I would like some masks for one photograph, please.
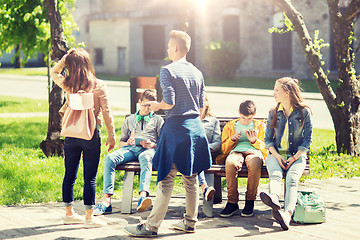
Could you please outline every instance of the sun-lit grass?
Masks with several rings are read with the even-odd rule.
[[[48,112],[48,101],[44,100],[39,100],[27,98],[14,97],[6,96],[0,96],[0,113],[10,113],[31,112]]]
[[[62,201],[61,192],[64,173],[64,165],[62,157],[52,157],[46,158],[39,146],[40,142],[45,139],[47,130],[47,117],[35,117],[33,118],[0,118],[0,205],[24,204],[26,203]],[[97,178],[97,198],[101,198],[102,194],[104,159],[107,153],[107,149],[105,145],[107,136],[105,126],[101,134],[102,144],[100,161]],[[82,163],[81,161],[78,178],[74,187],[74,199],[82,199],[83,186]],[[122,191],[124,172],[117,171],[116,176],[115,189],[114,198],[122,198]],[[124,117],[119,116],[115,118],[116,133],[119,138],[121,127]],[[156,177],[153,177],[151,185],[150,193],[155,196],[156,186]],[[134,196],[137,196],[139,183],[137,178],[135,178],[134,189]],[[174,191],[182,191],[181,187]]]

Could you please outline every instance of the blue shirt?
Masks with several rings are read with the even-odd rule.
[[[170,105],[174,105],[172,109],[165,111],[166,118],[177,116],[192,115],[194,114],[199,115],[201,110],[199,109],[203,107],[204,97],[204,81],[202,73],[192,64],[188,62],[184,59],[180,59],[162,68],[160,72],[160,84],[162,89],[163,99],[164,102]]]

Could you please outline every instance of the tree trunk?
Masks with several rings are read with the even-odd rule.
[[[14,67],[18,69],[22,68],[21,67],[21,45],[19,44],[17,44],[15,48],[15,52]]]
[[[61,88],[56,85],[57,84],[52,84],[53,86],[50,93],[49,100],[49,113],[48,130],[46,139],[40,143],[40,147],[46,156],[60,155],[63,156],[63,141],[60,137],[61,127],[61,117],[58,112],[64,102],[64,94]],[[46,8],[48,12],[49,22],[50,20],[51,34],[52,58],[54,60],[59,60],[68,50],[65,37],[63,32],[60,13],[58,8],[58,4],[57,0],[45,0]]]
[[[297,33],[306,55],[308,62],[313,73],[319,90],[323,97],[332,117],[336,134],[337,151],[353,155],[360,155],[360,149],[359,142],[360,126],[359,91],[359,85],[355,75],[355,71],[352,71],[354,64],[350,54],[350,48],[349,39],[351,30],[351,26],[356,16],[360,9],[360,0],[352,0],[343,17],[339,12],[339,1],[328,0],[329,10],[332,29],[334,38],[334,42],[338,72],[341,83],[339,88],[334,92],[326,75],[323,69],[319,58],[314,47],[314,44],[309,34],[302,15],[294,8],[290,1],[284,0],[269,0],[284,11],[284,12],[294,25],[294,29]]]
[[[337,99],[337,105],[333,107],[337,110],[337,114],[333,116],[336,134],[337,151],[359,156],[360,152],[360,147],[359,140],[360,132],[359,85],[358,79],[356,79],[354,67],[354,62],[351,56],[351,44],[349,39],[352,35],[354,17],[360,8],[360,1],[356,0],[351,2],[345,11],[341,13],[338,3],[331,0],[328,0],[330,19],[332,28],[338,73],[340,82],[339,86],[336,90]]]

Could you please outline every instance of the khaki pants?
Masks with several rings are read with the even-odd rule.
[[[150,214],[147,219],[146,223],[146,227],[152,231],[157,232],[166,214],[171,197],[172,192],[174,184],[174,179],[178,171],[174,163],[172,168],[167,176],[163,180],[158,183],[158,188],[154,202],[153,208]],[[186,212],[184,217],[186,226],[187,225],[194,228],[197,221],[198,210],[199,200],[199,191],[197,174],[196,173],[191,176],[182,175],[182,181],[184,185],[186,193]]]
[[[248,169],[248,173],[247,190],[245,196],[245,200],[256,200],[256,198],[259,182],[261,175],[261,170],[263,163],[264,158],[261,153],[247,152],[231,152],[226,159],[225,163],[226,173],[227,186],[228,196],[228,202],[236,204],[239,200],[238,185],[238,180],[237,175],[239,170],[241,170],[244,160]]]

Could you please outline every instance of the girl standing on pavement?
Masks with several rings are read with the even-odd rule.
[[[62,58],[54,67],[51,71],[51,76],[55,83],[67,92],[68,98],[70,93],[76,93],[80,90],[87,92],[93,92],[94,98],[94,111],[96,118],[96,127],[92,139],[88,140],[71,137],[66,137],[64,142],[65,164],[65,173],[62,190],[63,200],[65,204],[66,214],[64,218],[64,224],[77,224],[84,223],[84,226],[88,228],[105,226],[106,222],[93,218],[93,210],[95,205],[96,183],[96,177],[100,156],[101,139],[100,138],[100,130],[102,123],[102,115],[104,119],[108,134],[106,145],[110,145],[108,151],[112,150],[115,145],[115,129],[105,83],[103,81],[96,79],[94,69],[91,63],[89,54],[83,49],[72,49],[66,54]],[[80,159],[83,153],[84,191],[83,195],[85,208],[85,219],[75,212],[73,206],[73,188],[77,175]],[[61,73],[64,67],[67,69],[68,73],[65,77]]]
[[[280,224],[284,230],[288,230],[292,214],[295,208],[297,197],[297,188],[298,182],[305,168],[306,162],[306,154],[310,147],[312,136],[312,131],[311,112],[308,106],[304,104],[300,89],[298,85],[298,80],[290,77],[284,77],[276,80],[274,88],[274,98],[277,103],[276,107],[270,110],[267,122],[265,137],[265,144],[270,153],[267,158],[266,164],[269,175],[269,194],[264,192],[260,193],[260,197],[265,204],[271,207],[273,216]],[[284,210],[282,210],[279,201],[279,197],[281,190],[281,183],[284,171],[286,172],[285,185],[285,197]]]

